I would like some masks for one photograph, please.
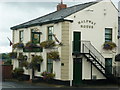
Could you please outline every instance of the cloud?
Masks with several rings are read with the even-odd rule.
[[[0,49],[0,53],[7,53],[12,51],[12,48],[9,46],[3,47],[5,46],[1,46]]]
[[[56,5],[61,1],[59,0],[44,0],[44,3],[43,0],[33,0],[35,1],[31,0],[32,1],[28,0],[29,1],[25,0],[10,0],[12,1],[11,3],[9,0],[0,0],[0,52],[10,52],[11,50],[11,48],[9,46],[9,41],[7,39],[8,36],[12,41],[12,33],[10,29],[10,27],[20,24],[25,22],[39,17],[52,12],[56,10]],[[67,6],[69,6],[83,2],[84,1],[82,0],[65,0],[63,1],[69,5]],[[84,2],[92,1],[94,0],[86,0]],[[113,1],[117,2],[114,0],[113,0]],[[69,2],[72,1],[71,3]],[[13,1],[15,1],[14,3]],[[35,2],[36,1],[38,2]]]

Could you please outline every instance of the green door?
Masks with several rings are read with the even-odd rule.
[[[80,58],[74,58],[73,61],[73,85],[80,85],[82,82],[82,59]]]
[[[81,32],[74,32],[74,36],[73,41],[74,39],[73,44],[73,51],[74,53],[77,52],[75,53],[80,52],[80,47],[81,47],[80,43],[81,37]]]
[[[105,61],[105,73],[108,75],[112,74],[112,58],[106,58]]]

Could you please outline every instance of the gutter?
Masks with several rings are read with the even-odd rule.
[[[28,28],[34,26],[41,26],[47,24],[54,23],[55,24],[61,22],[68,21],[72,23],[73,21],[74,20],[70,20],[62,18],[63,19],[53,20],[44,22],[31,24],[29,25],[19,25],[9,28],[12,30],[14,30],[24,28]]]

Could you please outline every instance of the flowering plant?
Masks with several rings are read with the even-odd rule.
[[[60,52],[54,51],[50,51],[52,52],[48,53],[48,58],[56,61],[59,60],[60,60],[59,53]]]
[[[21,66],[26,68],[27,70],[28,68],[29,62],[27,61],[22,61],[21,64]]]
[[[51,48],[55,46],[55,42],[52,40],[47,40],[49,41],[44,41],[40,43],[40,46],[45,48],[48,49],[46,48]]]
[[[13,45],[14,50],[16,48],[20,48],[18,49],[24,48],[24,44],[22,43],[17,43]]]
[[[41,73],[41,76],[43,76],[43,79],[52,79],[56,76],[55,75],[54,73],[50,73],[50,72],[45,71]]]
[[[30,63],[29,67],[32,68],[37,69],[38,68],[37,65],[41,63],[43,60],[42,56],[40,56],[36,55],[32,57],[32,61]]]
[[[22,54],[20,54],[19,53],[18,60],[22,60],[23,61],[27,59],[27,56]]]
[[[13,58],[11,59],[17,58],[17,52],[12,52],[10,53],[9,54],[10,58]]]
[[[103,49],[107,50],[111,50],[117,47],[115,43],[113,42],[105,42],[103,45]]]
[[[38,47],[38,46],[30,41],[27,43],[26,44],[25,48],[31,48]]]

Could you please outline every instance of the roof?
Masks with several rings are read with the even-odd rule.
[[[57,11],[51,13],[41,17],[35,19],[24,23],[22,24],[21,24],[11,27],[12,30],[14,30],[22,28],[26,28],[31,26],[42,25],[48,23],[52,23],[50,22],[54,23],[52,22],[56,23],[62,21],[66,21],[65,19],[64,18],[72,14],[84,9],[88,7],[97,3],[99,2],[89,2],[87,3],[81,4],[70,7]],[[66,20],[68,21],[72,21],[70,20]]]

